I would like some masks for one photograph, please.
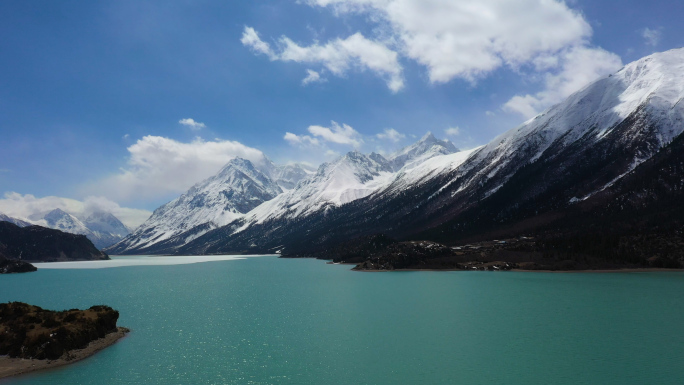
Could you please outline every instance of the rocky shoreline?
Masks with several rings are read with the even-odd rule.
[[[478,242],[455,246],[447,246],[433,241],[409,241],[401,242],[380,234],[356,239],[332,247],[314,252],[284,255],[285,258],[313,258],[330,260],[334,263],[355,264],[354,271],[434,270],[525,271],[652,271],[657,269],[674,270],[684,268],[684,262],[677,259],[656,257],[626,260],[569,251],[565,248],[561,250],[548,240],[525,236]]]
[[[0,254],[0,274],[24,273],[37,271],[37,268],[31,264],[27,262],[13,259],[6,258]]]
[[[111,332],[105,335],[105,337],[92,341],[84,348],[80,349],[75,349],[64,354],[64,356],[54,360],[42,359],[34,359],[12,358],[8,356],[0,356],[0,379],[29,373],[42,370],[51,369],[75,363],[89,357],[106,348],[112,345],[127,335],[131,331],[123,327],[118,327],[116,331]]]
[[[119,312],[107,306],[94,306],[85,310],[74,309],[61,311],[46,310],[39,307],[19,302],[1,303],[0,306],[0,367],[0,378],[36,370],[59,366],[81,360],[114,343],[129,331],[125,328],[117,327]]]

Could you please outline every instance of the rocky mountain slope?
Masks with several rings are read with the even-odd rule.
[[[98,250],[86,236],[68,233],[39,226],[20,227],[8,222],[0,222],[0,254],[8,259],[33,262],[73,261],[78,260],[105,260],[110,258],[106,254]]]
[[[161,253],[174,251],[177,246],[185,244],[211,230],[222,226],[242,217],[248,212],[261,204],[274,198],[284,192],[282,187],[291,188],[302,179],[308,176],[309,172],[300,165],[289,165],[278,167],[267,159],[258,168],[250,161],[238,157],[227,163],[218,174],[197,184],[180,197],[158,208],[149,219],[134,232],[106,251],[114,254],[127,253]]]
[[[22,220],[17,218],[11,217],[4,214],[0,213],[0,221],[3,221],[12,223],[20,227],[26,227],[32,225],[32,224],[27,221]]]
[[[562,232],[563,223],[573,223],[576,229],[589,224],[590,216],[574,214],[590,207],[612,217],[621,213],[610,208],[623,207],[631,214],[646,215],[637,205],[627,206],[623,202],[639,202],[650,199],[653,206],[664,205],[664,213],[680,211],[683,200],[667,198],[672,194],[679,196],[674,186],[681,186],[681,175],[677,155],[680,135],[684,127],[684,48],[652,55],[626,66],[615,74],[602,78],[526,123],[496,138],[484,147],[467,152],[435,156],[421,162],[406,164],[399,171],[392,173],[379,169],[371,179],[364,179],[363,186],[375,181],[378,187],[338,205],[328,205],[325,210],[311,210],[312,204],[297,205],[281,197],[257,208],[243,218],[201,236],[180,249],[180,253],[295,252],[303,248],[312,249],[360,236],[381,232],[403,239],[428,239],[449,243],[504,234],[512,235],[549,228]],[[662,169],[670,173],[667,186],[652,177],[652,162],[657,158]],[[636,184],[627,180],[652,180],[653,188],[641,187],[641,193],[634,192]],[[676,218],[670,216],[668,220],[676,228]],[[334,191],[350,190],[342,185]],[[350,157],[361,158],[353,152]],[[360,190],[357,184],[351,191]]]
[[[328,211],[367,196],[389,185],[397,178],[404,180],[409,179],[405,170],[415,170],[409,184],[437,169],[453,167],[453,163],[464,157],[450,158],[431,165],[429,159],[457,151],[449,140],[439,140],[429,133],[418,142],[387,157],[373,153],[368,155],[355,151],[347,154],[334,161],[322,164],[314,174],[297,165],[277,167],[270,162],[260,168],[258,176],[275,181],[281,186],[293,186],[273,196],[260,195],[258,190],[243,191],[237,197],[232,195],[220,204],[205,199],[189,209],[183,201],[196,198],[204,188],[194,188],[177,200],[157,210],[154,215],[133,234],[107,251],[114,254],[151,253],[174,253],[181,247],[206,233],[229,223],[233,230],[273,220],[292,220],[316,214],[324,215]],[[234,179],[225,179],[223,171],[216,176],[197,185],[199,186],[212,185],[211,190],[216,191],[228,188],[236,183]],[[225,215],[225,208],[237,201],[250,198],[256,204],[235,209],[226,218],[214,219],[220,215]],[[235,169],[237,160],[228,164],[224,170]],[[252,164],[245,160],[239,160],[240,164],[246,167]],[[288,183],[283,182],[293,179],[298,183]],[[167,210],[167,206],[174,204],[173,210]],[[175,217],[171,218],[166,212],[171,212]]]

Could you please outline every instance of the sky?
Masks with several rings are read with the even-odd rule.
[[[350,151],[389,153],[415,141],[429,131],[465,150],[487,143],[497,135],[515,127],[594,80],[648,54],[684,46],[684,5],[681,1],[553,0],[274,0],[252,1],[46,1],[7,0],[0,2],[0,212],[27,218],[55,205],[79,214],[98,208],[115,213],[131,227],[140,223],[157,207],[180,195],[195,183],[214,174],[234,156],[255,160],[265,155],[276,163],[304,162],[316,166]]]

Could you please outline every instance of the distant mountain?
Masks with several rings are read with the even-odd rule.
[[[60,209],[54,209],[43,217],[48,227],[70,233],[84,235],[90,239],[97,248],[101,249],[110,246],[124,238],[130,231],[120,220],[110,213],[99,212],[93,213],[84,220],[79,219],[79,218]]]
[[[420,163],[425,160],[438,155],[447,155],[460,151],[448,140],[439,140],[429,131],[423,138],[414,144],[404,148],[392,154],[387,158],[395,172],[408,164],[415,163]]]
[[[113,254],[150,253],[175,253],[179,248],[210,231],[230,223],[233,229],[279,218],[293,218],[321,213],[367,196],[390,183],[397,174],[393,168],[406,164],[414,165],[439,155],[448,154],[457,149],[449,141],[436,139],[431,133],[414,144],[393,155],[390,160],[376,153],[366,155],[356,151],[347,154],[332,162],[321,165],[315,173],[300,165],[275,166],[271,161],[263,162],[257,169],[251,162],[241,159],[229,162],[219,174],[198,184],[178,199],[157,209],[151,218],[131,235],[106,251]],[[257,187],[235,191],[235,185]],[[239,204],[248,200],[252,205]],[[220,191],[234,191],[225,195]],[[256,180],[260,183],[249,183]]]
[[[93,212],[82,222],[91,232],[93,236],[88,238],[94,241],[97,247],[101,249],[112,245],[118,242],[130,233],[130,229],[111,213],[101,212]]]
[[[283,191],[291,190],[296,187],[298,182],[308,177],[315,172],[307,168],[300,164],[287,164],[289,165],[276,166],[271,171],[269,176],[280,186]]]
[[[151,217],[131,234],[107,251],[113,254],[128,253],[168,252],[175,247],[241,217],[252,209],[282,193],[282,189],[276,182],[254,166],[252,162],[245,159],[235,158],[227,163],[218,174],[197,184],[180,197],[156,209]],[[283,184],[286,177],[292,183],[298,182],[297,168],[290,168],[285,171],[273,166],[269,170],[273,175],[282,177]]]
[[[3,221],[12,223],[20,227],[26,227],[32,225],[31,223],[23,220],[7,216],[7,215],[0,213],[0,221]]]
[[[74,216],[60,209],[54,209],[44,216],[43,218],[46,222],[49,228],[55,229],[74,234],[89,235],[92,233],[83,222]]]
[[[79,260],[105,260],[109,258],[106,254],[100,251],[83,235],[78,235],[38,226],[20,227],[8,222],[0,222],[0,254],[8,259],[33,262],[72,261]]]
[[[625,237],[653,234],[647,241],[653,244],[666,243],[681,236],[682,208],[681,159],[684,118],[684,48],[650,56],[628,65],[616,73],[598,80],[535,118],[493,140],[481,148],[450,154],[437,154],[424,160],[409,150],[400,152],[386,163],[392,171],[403,163],[402,169],[391,173],[376,160],[380,168],[368,167],[368,173],[349,167],[348,178],[332,178],[343,182],[326,184],[326,174],[334,174],[334,166],[322,166],[317,175],[321,174],[314,187],[311,179],[304,180],[294,189],[256,208],[245,216],[223,227],[210,231],[179,249],[179,253],[232,253],[295,252],[299,249],[314,249],[360,236],[381,232],[402,239],[428,239],[448,243],[533,232],[579,240],[576,245],[588,244],[591,231],[608,233],[614,229],[623,229],[606,243],[635,245]],[[372,157],[351,153],[348,157],[359,160]],[[423,153],[434,146],[418,145]],[[342,161],[343,169],[351,162]]]

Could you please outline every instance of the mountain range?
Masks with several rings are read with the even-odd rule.
[[[101,212],[94,212],[81,219],[74,215],[68,213],[61,209],[57,208],[43,215],[35,215],[28,220],[19,219],[0,213],[0,221],[4,221],[12,223],[20,227],[27,227],[33,225],[38,225],[72,234],[85,235],[99,250],[112,245],[122,240],[130,231],[122,222],[111,213]]]
[[[682,237],[684,174],[684,103],[684,48],[647,56],[591,84],[527,122],[499,136],[486,145],[460,152],[449,141],[442,141],[429,134],[411,146],[387,156],[351,152],[330,163],[323,163],[314,174],[302,173],[293,178],[284,190],[272,174],[244,160],[233,160],[217,175],[196,185],[180,198],[158,209],[149,221],[107,251],[113,254],[152,253],[208,254],[221,253],[294,253],[323,248],[361,236],[384,233],[402,240],[425,239],[452,244],[526,234],[548,235],[549,242],[586,251],[600,243],[595,237],[607,237],[602,244],[622,245],[642,238],[649,244],[661,242],[660,235]]]

